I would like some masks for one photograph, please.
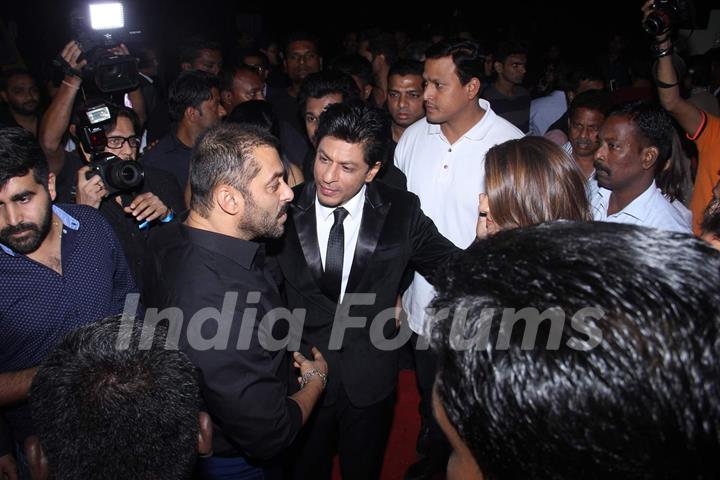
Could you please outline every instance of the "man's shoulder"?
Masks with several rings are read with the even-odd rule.
[[[406,145],[420,142],[428,137],[429,137],[429,129],[430,125],[425,116],[408,127],[403,133],[396,147],[396,152],[398,149],[402,150]]]
[[[369,188],[375,191],[383,201],[383,203],[389,203],[391,207],[395,206],[400,207],[414,207],[415,205],[419,205],[419,199],[417,195],[411,192],[394,187],[383,182],[373,181]]]
[[[142,154],[141,162],[153,161],[155,159],[160,158],[177,149],[179,141],[175,139],[174,135],[171,133],[167,133],[159,140],[157,144]]]

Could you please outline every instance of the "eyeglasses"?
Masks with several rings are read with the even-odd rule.
[[[107,147],[111,149],[121,149],[126,141],[131,148],[139,148],[141,141],[137,136],[124,137],[120,136],[112,136],[107,138]]]

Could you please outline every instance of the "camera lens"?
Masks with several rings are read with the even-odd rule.
[[[144,173],[141,166],[137,162],[131,161],[124,161],[120,160],[113,164],[107,173],[108,173],[108,182],[116,189],[125,191],[134,189],[142,183]]]
[[[644,29],[648,35],[656,36],[664,32],[670,26],[666,24],[667,15],[663,15],[658,12],[652,12],[647,18],[643,24]]]

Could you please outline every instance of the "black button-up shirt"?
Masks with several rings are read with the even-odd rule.
[[[178,307],[182,313],[179,346],[202,372],[201,388],[206,405],[214,423],[213,444],[215,454],[221,456],[242,456],[261,459],[271,459],[288,447],[301,427],[302,415],[298,404],[287,397],[289,358],[286,350],[265,350],[258,337],[260,322],[267,312],[283,305],[275,281],[265,267],[264,247],[257,243],[189,227],[183,224],[174,224],[164,229],[151,239],[152,260],[146,285],[152,285],[145,305],[159,308]],[[154,313],[149,308],[146,320]]]

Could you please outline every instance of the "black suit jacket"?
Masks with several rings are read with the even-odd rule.
[[[339,305],[327,297],[321,289],[322,266],[317,236],[315,211],[316,189],[313,183],[298,186],[277,257],[284,279],[284,289],[289,309],[305,309],[306,313],[302,330],[301,351],[307,355],[311,346],[318,347],[329,363],[329,378],[325,404],[333,403],[342,384],[353,406],[364,407],[382,400],[392,393],[396,385],[399,342],[378,345],[371,342],[371,327],[375,319],[376,335],[391,339],[396,332],[393,314],[404,271],[408,265],[427,277],[459,249],[439,233],[433,222],[422,212],[417,195],[373,182],[367,185],[362,219],[356,248],[343,302]],[[353,304],[352,293],[365,293],[374,295],[372,304]],[[330,348],[333,330],[337,336],[344,328],[344,335],[338,349]]]

